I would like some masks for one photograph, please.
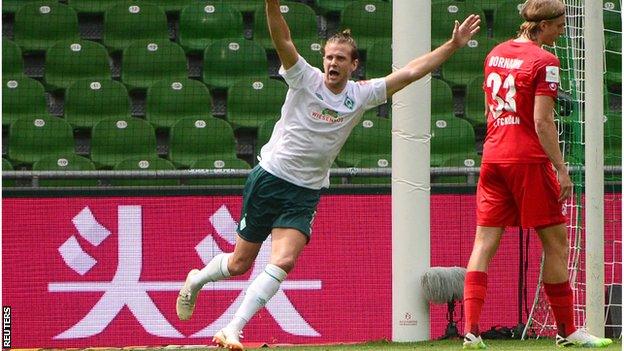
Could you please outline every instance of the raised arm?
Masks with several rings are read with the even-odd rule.
[[[558,135],[554,121],[554,101],[552,97],[548,96],[537,95],[535,98],[534,113],[535,129],[542,147],[557,171],[558,179],[561,187],[560,192],[559,201],[564,201],[571,195],[572,183],[568,173],[567,167],[565,166],[563,157],[559,148]]]
[[[297,62],[298,58],[298,53],[292,41],[289,28],[280,11],[280,0],[266,0],[266,12],[269,31],[274,45],[283,67],[287,70]]]
[[[387,97],[391,96],[395,93],[411,83],[421,78],[435,69],[444,62],[458,49],[466,45],[466,44],[479,29],[480,20],[479,16],[473,14],[466,18],[461,25],[456,21],[451,40],[447,41],[446,43],[432,51],[411,61],[404,67],[386,76]]]

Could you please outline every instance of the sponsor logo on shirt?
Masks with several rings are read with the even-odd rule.
[[[321,112],[312,111],[312,116],[313,118],[331,123],[341,123],[344,121],[344,117],[342,116],[337,112],[330,109],[325,109]]]
[[[559,83],[559,68],[556,66],[546,66],[546,74],[545,81],[551,83]]]

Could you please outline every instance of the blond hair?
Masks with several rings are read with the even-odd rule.
[[[520,13],[525,22],[520,27],[518,34],[518,36],[525,36],[532,40],[536,40],[540,30],[539,25],[541,21],[546,21],[553,20],[564,15],[565,13],[565,4],[560,0],[528,0],[524,3]]]
[[[350,29],[345,29],[333,35],[326,41],[325,45],[332,43],[341,44],[346,44],[351,46],[351,56],[352,60],[359,59],[359,54],[356,42],[354,38],[352,37]],[[324,55],[324,49],[323,47],[323,57]]]

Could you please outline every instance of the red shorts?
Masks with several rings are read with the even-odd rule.
[[[477,225],[491,227],[517,226],[539,228],[565,223],[566,219],[563,213],[562,203],[558,202],[560,188],[555,171],[550,163],[507,164],[489,163],[483,163],[481,167],[477,191]]]

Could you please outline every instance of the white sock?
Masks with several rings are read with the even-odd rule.
[[[197,274],[192,277],[192,282],[195,287],[200,287],[204,285],[209,282],[213,282],[221,280],[230,277],[230,273],[227,266],[229,258],[233,253],[223,253],[216,256]]]
[[[246,291],[243,301],[236,312],[233,320],[226,326],[231,330],[240,331],[258,311],[261,308],[271,299],[278,290],[282,281],[286,278],[287,273],[276,265],[268,264],[265,268],[263,272],[259,274],[249,286]]]

